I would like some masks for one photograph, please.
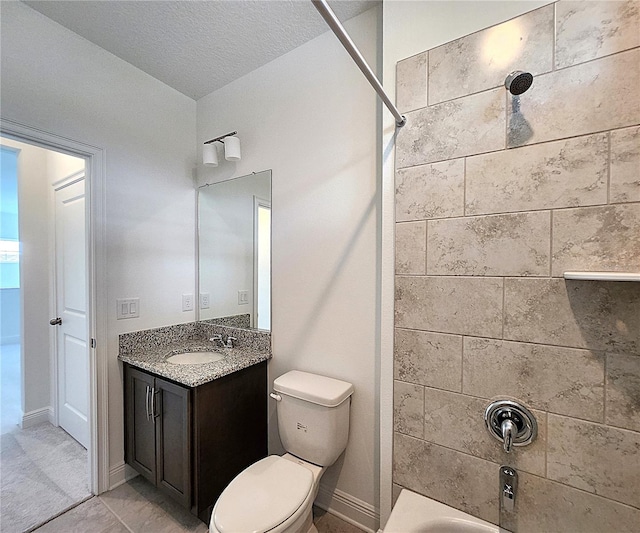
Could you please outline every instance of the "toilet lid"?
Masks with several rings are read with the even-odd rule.
[[[222,533],[235,533],[239,532],[254,533],[267,531],[282,523],[297,511],[312,490],[313,478],[312,472],[300,465],[273,454],[253,464],[238,475],[223,492],[216,504],[213,513],[214,526]]]

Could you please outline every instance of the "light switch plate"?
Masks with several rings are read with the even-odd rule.
[[[238,305],[244,305],[248,304],[248,290],[242,290],[238,291]]]
[[[137,318],[139,317],[139,298],[123,298],[116,300],[117,306],[117,310],[116,316],[118,320],[122,319]]]
[[[194,307],[193,294],[183,294],[182,297],[182,310],[185,311],[193,311]]]

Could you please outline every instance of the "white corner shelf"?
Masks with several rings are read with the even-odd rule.
[[[640,282],[640,272],[608,272],[586,271],[568,271],[563,274],[564,279],[575,280],[604,281],[633,281]]]

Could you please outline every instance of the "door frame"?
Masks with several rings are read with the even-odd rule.
[[[85,183],[86,191],[85,216],[87,247],[87,268],[88,330],[90,338],[89,355],[89,409],[90,445],[88,450],[89,470],[89,483],[92,493],[99,494],[108,490],[109,478],[108,405],[107,326],[106,305],[107,301],[106,272],[106,198],[105,189],[106,161],[104,149],[60,136],[39,129],[2,118],[0,118],[0,134],[18,141],[27,142],[46,149],[51,149],[85,159]],[[57,390],[54,390],[54,401],[57,405]],[[95,338],[95,346],[91,345]]]
[[[263,198],[253,194],[253,292],[253,310],[251,327],[258,328],[258,289],[259,271],[258,266],[259,260],[258,256],[259,250],[259,241],[258,237],[259,231],[259,207],[268,208],[271,213],[271,200]],[[270,263],[269,280],[271,285],[271,250],[270,253]],[[272,238],[272,232],[270,227],[269,239],[271,244]],[[270,289],[270,315],[271,313],[271,288]],[[271,324],[271,315],[269,319]]]

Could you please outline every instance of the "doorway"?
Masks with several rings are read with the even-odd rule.
[[[23,501],[49,501],[64,506],[51,511],[51,516],[39,503],[36,524],[93,495],[108,489],[108,469],[106,361],[102,356],[106,342],[106,326],[103,308],[105,299],[104,260],[104,191],[103,150],[9,121],[2,120],[2,145],[17,146],[23,155],[41,149],[48,169],[44,207],[31,206],[21,219],[21,228],[36,224],[27,214],[38,216],[46,212],[46,230],[39,233],[45,244],[29,240],[26,234],[21,235],[20,258],[25,261],[20,270],[27,271],[36,264],[47,271],[45,275],[23,277],[21,302],[23,322],[21,330],[30,332],[21,338],[21,421],[13,440],[21,440],[19,449],[23,449],[25,442],[33,443],[39,440],[45,445],[34,457],[47,458],[35,465],[37,474],[30,477],[36,482],[23,497]],[[28,506],[16,504],[7,514],[3,497],[2,527],[7,526],[7,516],[15,518]],[[51,455],[71,448],[82,451],[80,462]],[[59,491],[52,490],[50,480],[60,473]],[[34,496],[43,484],[47,487],[42,498]],[[70,424],[65,412],[75,414],[76,420]],[[74,469],[79,474],[82,484],[74,483]],[[62,318],[61,325],[49,325],[58,318]],[[3,466],[3,478],[10,472]],[[81,428],[75,427],[79,419],[83,423]],[[17,470],[24,470],[24,464],[18,464]],[[69,377],[67,384],[60,378]],[[38,325],[35,331],[29,323]]]

